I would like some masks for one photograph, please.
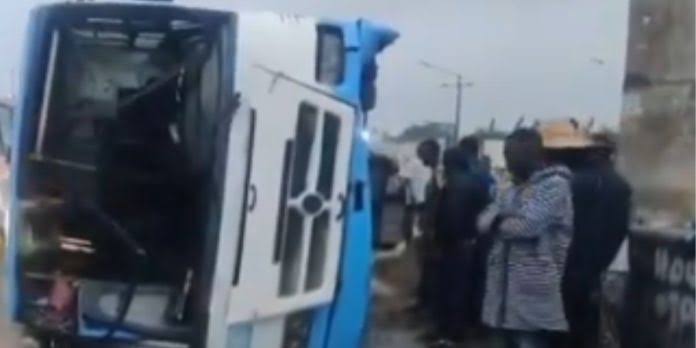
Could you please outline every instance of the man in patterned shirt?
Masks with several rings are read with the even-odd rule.
[[[496,201],[482,216],[479,222],[481,231],[493,234],[493,244],[488,257],[486,288],[482,319],[487,326],[499,330],[508,348],[550,348],[555,333],[568,331],[561,293],[561,280],[564,270],[567,251],[572,237],[573,211],[568,169],[561,166],[546,167],[544,163],[542,139],[538,132],[532,129],[518,129],[506,138],[504,152],[508,169],[513,177],[514,185],[499,195]]]

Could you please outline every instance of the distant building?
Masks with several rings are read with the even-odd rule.
[[[507,133],[502,131],[488,129],[490,130],[480,130],[475,133],[479,138],[481,146],[480,150],[482,155],[487,156],[491,162],[491,168],[494,170],[505,170],[505,162],[503,152],[504,141]]]
[[[451,124],[445,123],[430,122],[422,124],[410,126],[397,136],[393,136],[384,133],[374,132],[370,139],[370,143],[372,151],[385,155],[395,160],[399,166],[400,175],[405,177],[420,176],[422,171],[421,164],[416,154],[416,150],[419,143],[429,139],[434,139],[439,142],[443,150],[446,146],[451,133]]]

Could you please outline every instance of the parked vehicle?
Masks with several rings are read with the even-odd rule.
[[[32,12],[13,136],[8,259],[10,304],[13,318],[25,325],[28,334],[47,347],[151,346],[224,347],[360,347],[365,333],[372,256],[366,143],[359,136],[375,97],[376,55],[398,37],[396,33],[363,20],[342,22],[267,13],[240,13],[223,9],[201,9],[163,3],[80,2],[40,6]]]

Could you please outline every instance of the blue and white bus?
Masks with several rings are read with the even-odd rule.
[[[269,13],[245,13],[150,2],[76,2],[41,6],[32,11],[14,125],[8,235],[8,283],[12,315],[30,335],[46,346],[85,347],[128,347],[171,346],[220,348],[359,347],[364,344],[369,303],[372,255],[366,142],[360,137],[368,112],[375,104],[376,55],[399,36],[393,31],[364,20],[331,21]]]

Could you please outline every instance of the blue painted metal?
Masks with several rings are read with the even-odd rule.
[[[324,22],[323,24],[332,25],[342,28],[346,53],[346,70],[343,83],[335,89],[336,94],[358,106],[354,136],[354,146],[351,159],[351,186],[353,194],[359,182],[364,188],[361,202],[356,205],[355,196],[351,197],[342,254],[337,294],[333,303],[317,310],[313,324],[309,348],[355,348],[364,346],[368,324],[371,293],[370,285],[373,261],[372,240],[372,220],[370,204],[370,195],[368,163],[369,146],[360,135],[366,121],[366,113],[372,105],[366,105],[363,97],[366,90],[374,87],[373,83],[376,76],[376,66],[374,61],[378,53],[399,37],[396,32],[363,20],[355,22]]]
[[[32,11],[26,31],[26,38],[24,50],[24,59],[21,74],[16,110],[13,116],[14,132],[13,136],[14,142],[11,151],[11,159],[25,158],[31,152],[33,125],[37,122],[40,111],[40,102],[43,92],[43,85],[49,52],[50,41],[49,20],[50,7],[44,7]],[[8,296],[8,308],[13,319],[18,320],[23,310],[21,284],[19,280],[22,265],[19,251],[24,243],[19,217],[20,209],[20,197],[24,194],[20,190],[24,187],[23,182],[26,177],[25,173],[26,161],[11,160],[11,169],[8,212],[10,215],[8,231],[8,243],[6,264]]]
[[[310,339],[310,348],[355,348],[363,345],[370,303],[370,282],[373,264],[369,178],[368,167],[368,146],[360,135],[366,121],[366,113],[371,106],[363,102],[364,91],[373,86],[375,75],[365,73],[374,67],[374,60],[379,52],[394,41],[399,35],[394,31],[361,20],[349,22],[323,22],[343,29],[346,54],[346,72],[343,82],[334,90],[337,95],[358,106],[351,164],[350,182],[353,188],[360,182],[364,188],[361,210],[356,208],[355,199],[351,199],[342,254],[338,288],[335,302],[316,311]],[[20,92],[14,120],[15,144],[12,149],[12,159],[26,158],[31,151],[38,118],[50,42],[50,21],[51,5],[33,11],[28,25]],[[26,168],[26,162],[14,160],[11,165],[13,174],[10,185],[10,220],[7,258],[8,302],[12,317],[19,320],[22,310],[22,293],[19,278],[21,271],[20,249],[24,243],[18,217]]]

